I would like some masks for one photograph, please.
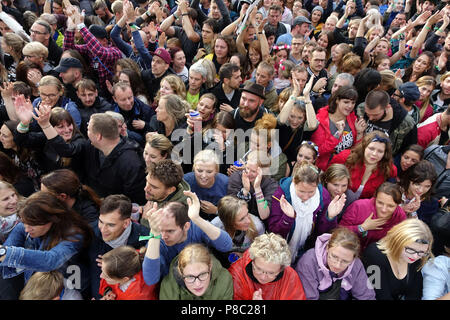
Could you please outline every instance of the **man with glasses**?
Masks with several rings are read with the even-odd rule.
[[[307,69],[309,75],[308,80],[309,82],[310,76],[314,78],[313,82],[313,86],[310,94],[314,107],[316,111],[325,103],[322,101],[327,99],[328,93],[326,89],[328,82],[328,74],[325,68],[326,62],[326,49],[319,46],[317,46],[312,49],[311,55],[309,57],[309,65]]]
[[[389,97],[389,94],[382,90],[376,89],[369,92],[365,99],[365,103],[358,106],[357,113],[358,117],[363,117],[366,122],[365,134],[369,133],[375,130],[381,131],[385,133],[389,136],[392,146],[392,152],[394,157],[408,146],[417,143],[417,128],[413,118],[409,115],[407,111],[401,107],[397,101]]]
[[[234,289],[234,300],[304,300],[306,299],[302,284],[296,271],[290,267],[291,261],[291,256],[288,244],[281,236],[273,233],[268,234],[267,233],[256,237],[248,250],[244,253],[243,257],[238,260],[228,269],[232,276]]]
[[[52,67],[56,67],[59,64],[61,57],[63,51],[61,47],[58,46],[52,36],[52,28],[48,22],[42,19],[37,19],[33,24],[30,29],[30,34],[32,41],[36,41],[41,43],[48,48],[48,56],[47,60]]]

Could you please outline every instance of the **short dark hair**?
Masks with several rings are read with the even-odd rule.
[[[367,108],[371,110],[375,109],[379,106],[380,106],[384,109],[387,107],[390,102],[390,98],[388,93],[383,90],[376,89],[371,91],[367,94],[365,101],[365,105]]]
[[[399,185],[403,188],[404,193],[407,193],[410,183],[421,183],[427,180],[431,181],[432,185],[434,185],[437,179],[437,175],[436,170],[433,164],[426,160],[422,160],[407,169],[401,177]],[[427,193],[422,196],[428,200],[433,191],[433,186]]]
[[[240,70],[239,66],[233,63],[225,63],[220,67],[219,71],[219,75],[220,81],[222,81],[223,82],[226,77],[228,79],[232,77],[233,73],[234,73]]]
[[[28,99],[30,98],[32,94],[32,90],[30,86],[24,82],[20,81],[16,81],[13,85],[13,92],[24,95],[25,98]]]
[[[113,195],[108,195],[102,202],[100,209],[100,215],[108,214],[118,209],[120,215],[122,220],[127,219],[131,217],[132,205],[131,200],[126,196],[122,194],[117,194]]]
[[[329,113],[333,115],[336,111],[337,105],[337,100],[340,99],[348,99],[356,102],[358,98],[358,94],[356,90],[353,86],[342,86],[333,94],[331,96],[329,100]]]
[[[269,7],[269,11],[273,10],[275,11],[279,11],[281,13],[283,12],[283,8],[281,6],[277,5],[272,5]]]
[[[163,183],[166,188],[177,187],[182,180],[184,175],[181,166],[177,164],[171,160],[166,159],[160,161],[156,163],[151,163],[148,169],[148,174]]]
[[[218,21],[212,18],[208,18],[208,19],[204,21],[203,25],[207,24],[209,26],[212,28],[214,34],[217,34],[221,32],[220,25],[219,26]]]
[[[190,219],[188,215],[188,207],[185,203],[177,202],[167,202],[164,206],[163,208],[171,213],[175,219],[175,224],[180,227],[183,228],[186,223],[190,221]]]
[[[92,123],[92,128],[95,133],[100,133],[104,138],[112,140],[119,138],[120,135],[116,120],[111,116],[107,114],[103,113],[96,113],[91,115],[90,120]]]

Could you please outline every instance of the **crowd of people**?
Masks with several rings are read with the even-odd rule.
[[[450,105],[450,2],[429,0],[35,0],[2,0],[0,8],[1,57],[0,81],[0,300],[261,300],[450,300]]]

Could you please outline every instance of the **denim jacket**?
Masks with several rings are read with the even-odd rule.
[[[61,241],[58,245],[47,251],[43,249],[48,241],[43,242],[41,238],[32,238],[25,231],[23,223],[19,223],[13,230],[4,244],[7,248],[7,252],[4,260],[0,264],[2,278],[11,278],[18,275],[24,271],[25,283],[35,271],[45,272],[55,270],[59,270],[65,275],[69,260],[81,250],[83,241]],[[80,240],[80,234],[75,237]]]

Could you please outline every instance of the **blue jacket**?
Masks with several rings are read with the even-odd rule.
[[[59,270],[65,275],[68,267],[71,263],[72,258],[81,251],[83,243],[81,234],[75,238],[82,241],[62,241],[57,245],[49,250],[45,250],[44,248],[49,240],[44,242],[41,238],[31,238],[25,231],[23,223],[19,223],[13,230],[4,244],[7,248],[7,252],[4,261],[0,263],[1,270],[3,278],[11,278],[24,272],[25,281],[26,283],[33,273],[37,271],[44,272],[55,270]]]
[[[66,97],[62,97],[59,101],[56,106],[58,106],[68,111],[71,115],[78,128],[80,128],[81,122],[81,116],[77,106],[75,102]],[[40,97],[38,97],[32,103],[33,107],[36,107],[40,105],[41,101],[42,101]],[[35,121],[32,122],[36,124],[37,125]]]

